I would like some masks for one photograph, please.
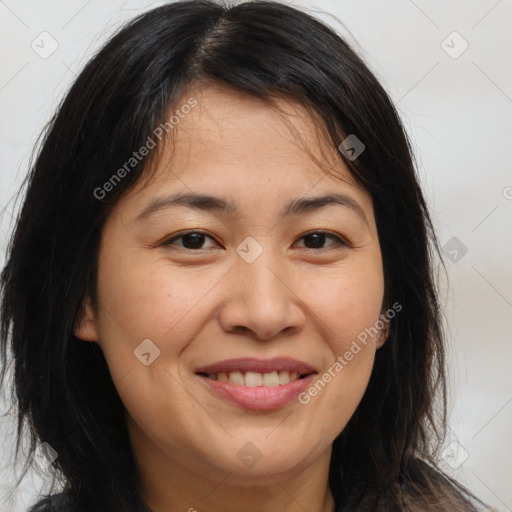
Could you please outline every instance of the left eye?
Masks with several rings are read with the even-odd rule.
[[[192,250],[205,249],[202,247],[205,238],[209,238],[210,240],[214,240],[212,237],[200,231],[190,231],[174,237],[163,243],[162,245],[167,246],[175,245],[174,241],[182,239],[182,246],[177,247]],[[334,239],[337,244],[342,246],[349,245],[338,236],[324,231],[313,231],[301,236],[300,239],[309,240],[309,244],[314,247],[305,247],[306,250],[311,251],[315,251],[325,248],[323,246],[327,238]]]
[[[314,251],[319,248],[318,245],[323,245],[326,238],[330,238],[335,240],[337,245],[344,246],[349,245],[338,236],[324,231],[313,231],[304,235],[299,239],[308,239],[312,242],[313,248],[306,247],[306,250],[310,251]],[[324,247],[320,247],[321,250]]]

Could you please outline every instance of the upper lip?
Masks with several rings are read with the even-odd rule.
[[[313,367],[302,361],[288,357],[276,357],[271,359],[245,358],[240,358],[225,360],[197,368],[195,373],[203,373],[212,374],[224,372],[227,373],[235,371],[248,372],[269,373],[275,371],[287,371],[291,372],[295,371],[302,375],[317,372]]]

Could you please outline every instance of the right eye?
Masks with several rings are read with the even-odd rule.
[[[177,247],[180,249],[191,250],[198,250],[205,249],[201,246],[204,244],[204,239],[207,238],[214,240],[211,236],[202,231],[194,230],[189,230],[191,231],[183,232],[174,236],[166,241],[162,242],[162,246],[177,246],[173,243],[177,240],[182,240],[182,245]]]

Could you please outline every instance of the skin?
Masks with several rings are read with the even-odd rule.
[[[280,98],[280,112],[252,97],[220,85],[195,86],[184,92],[180,106],[193,96],[199,105],[183,118],[161,150],[150,183],[138,184],[118,203],[104,226],[99,257],[98,288],[99,309],[95,312],[86,297],[85,313],[75,332],[83,340],[99,343],[127,413],[128,428],[137,465],[139,488],[153,512],[169,511],[332,512],[335,504],[327,480],[332,443],[353,414],[367,386],[377,349],[385,342],[386,332],[368,338],[367,344],[306,406],[297,401],[273,411],[246,410],[212,394],[193,368],[230,358],[291,356],[313,365],[321,376],[367,327],[373,326],[383,311],[384,280],[380,248],[370,195],[356,184],[335,149],[320,136],[311,117],[298,104]],[[177,192],[198,192],[221,196],[236,202],[238,214],[196,210],[180,206],[161,210],[140,222],[134,219],[153,199]],[[283,218],[283,206],[295,198],[318,196],[334,192],[346,194],[362,208],[366,222],[349,207],[336,205]],[[264,251],[252,264],[240,257],[235,249],[250,235]],[[133,353],[144,339],[151,339],[161,354],[147,367]],[[251,468],[242,464],[236,454],[250,441],[262,456]],[[208,234],[195,246],[181,237],[162,245],[184,231],[199,229]],[[305,233],[322,229],[349,242],[347,246],[329,236],[316,244]],[[327,175],[313,157],[337,172],[338,178]]]

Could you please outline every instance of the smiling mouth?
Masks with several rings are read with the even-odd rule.
[[[302,379],[315,372],[301,374],[295,371],[291,372],[287,371],[276,371],[265,373],[247,371],[247,372],[234,371],[230,372],[209,373],[201,372],[196,374],[209,379],[229,383],[236,386],[255,387],[276,387],[285,385],[298,380]]]

